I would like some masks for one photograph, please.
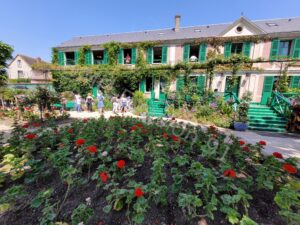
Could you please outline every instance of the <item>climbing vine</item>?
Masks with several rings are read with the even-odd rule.
[[[59,61],[58,50],[57,48],[52,48],[52,62],[51,60],[52,64],[57,65],[58,65]]]
[[[86,65],[85,64],[85,56],[88,51],[92,49],[91,48],[89,45],[86,45],[79,48],[79,53],[78,64],[82,66]]]

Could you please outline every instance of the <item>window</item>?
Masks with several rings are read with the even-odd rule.
[[[237,34],[238,33],[241,33],[243,31],[243,27],[242,26],[238,26],[236,29]]]
[[[192,62],[197,62],[199,58],[199,45],[194,45],[190,46],[190,54],[189,61]]]
[[[67,52],[65,53],[66,59],[66,65],[75,65],[75,53],[73,52]]]
[[[124,50],[123,54],[124,52],[124,64],[131,64],[132,60],[132,49],[124,49],[123,52]]]
[[[18,70],[18,79],[23,78],[24,78],[24,74],[22,70]]]
[[[233,54],[241,54],[243,50],[243,43],[232,43],[231,52]]]
[[[153,63],[162,63],[162,47],[154,47],[153,50]]]
[[[17,64],[18,68],[22,68],[21,60],[17,60]]]
[[[282,57],[286,57],[290,56],[291,52],[292,41],[290,40],[283,40],[285,41],[280,41],[279,48],[279,50],[278,55]]]
[[[94,64],[103,64],[104,62],[104,50],[101,50],[97,51],[93,51]]]
[[[152,77],[148,77],[147,79],[146,77],[146,92],[151,92],[152,90]]]

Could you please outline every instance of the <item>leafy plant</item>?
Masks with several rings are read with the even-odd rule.
[[[192,217],[196,217],[197,215],[197,208],[199,208],[203,204],[200,198],[199,198],[195,195],[183,193],[180,193],[178,197],[178,205],[182,210],[185,215]]]
[[[39,192],[37,196],[31,201],[31,206],[35,208],[39,208],[46,200],[46,199],[50,198],[54,190],[53,188],[50,188],[44,191]]]
[[[92,209],[86,205],[82,203],[73,211],[71,217],[72,221],[72,225],[76,225],[82,222],[86,225],[94,213]]]

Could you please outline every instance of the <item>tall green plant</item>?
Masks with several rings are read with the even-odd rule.
[[[52,64],[57,65],[58,65],[59,61],[59,55],[58,57],[59,53],[57,52],[59,52],[57,48],[52,48],[52,62],[51,60]]]
[[[6,74],[7,62],[8,60],[12,59],[13,48],[9,45],[1,41],[0,42],[0,87],[5,85],[7,80],[7,72]]]

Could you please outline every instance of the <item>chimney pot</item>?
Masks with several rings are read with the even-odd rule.
[[[180,15],[176,15],[175,18],[175,30],[174,28],[175,32],[178,32],[180,30],[180,26],[181,16]]]

